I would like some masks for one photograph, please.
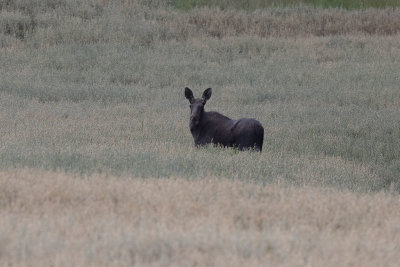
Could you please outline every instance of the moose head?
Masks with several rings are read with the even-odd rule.
[[[206,103],[210,98],[212,93],[212,89],[210,88],[206,89],[203,93],[202,98],[194,98],[192,90],[187,87],[185,89],[185,97],[189,100],[191,113],[190,118],[190,128],[191,130],[196,129],[199,125],[199,124],[204,112],[204,106]]]

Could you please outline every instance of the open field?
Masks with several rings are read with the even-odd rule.
[[[400,36],[344,36],[280,38],[272,37],[265,39],[253,36],[214,38],[191,38],[186,41],[155,42],[145,47],[127,42],[84,44],[69,43],[36,48],[27,48],[22,44],[3,49],[0,56],[3,63],[0,87],[0,130],[1,136],[0,165],[2,169],[29,167],[89,174],[100,172],[114,175],[127,174],[137,177],[165,177],[177,175],[183,177],[223,176],[266,183],[281,179],[293,184],[313,184],[366,192],[392,188],[399,191],[400,154],[400,96],[398,71],[400,67]],[[213,94],[205,109],[219,111],[233,118],[256,117],[265,127],[265,142],[262,155],[210,148],[196,150],[188,128],[189,108],[183,93],[184,86],[190,86],[198,96],[206,87],[213,87]]]
[[[400,8],[353,10],[300,7],[281,7],[258,10],[225,10],[209,7],[184,10],[174,8],[171,1],[91,0],[0,1],[0,265],[82,265],[130,266],[132,262],[150,265],[218,265],[227,262],[238,265],[311,265],[351,265],[392,266],[399,261],[400,123]],[[198,97],[208,86],[214,88],[205,110],[216,110],[232,118],[251,117],[260,121],[265,127],[263,154],[212,147],[194,148],[189,128],[189,107],[183,91],[188,85]]]
[[[106,177],[97,175],[83,178],[64,174],[31,170],[24,170],[15,172],[0,172],[0,266],[130,266],[134,265],[165,266],[388,266],[396,266],[400,260],[400,198],[398,194],[393,195],[384,193],[365,195],[311,187],[287,187],[278,184],[263,186],[216,177],[189,180],[185,178],[173,177],[166,179],[133,179],[129,177]]]

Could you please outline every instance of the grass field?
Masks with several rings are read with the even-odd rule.
[[[0,172],[0,265],[5,266],[172,266],[339,266],[396,266],[400,259],[400,196],[383,193],[364,195],[310,187],[287,187],[278,184],[262,186],[215,177],[190,180],[173,176],[166,179],[133,179],[129,177],[106,177],[97,175],[84,178],[57,173],[27,170],[14,172]]]
[[[379,9],[326,9],[303,6],[276,7],[254,10],[227,9],[211,7],[179,9],[171,1],[20,0],[0,2],[0,249],[0,264],[68,266],[72,255],[77,255],[73,265],[129,265],[133,262],[152,265],[215,265],[230,260],[238,265],[262,265],[265,260],[274,264],[316,266],[320,263],[354,265],[389,266],[399,261],[395,253],[399,247],[398,211],[400,184],[400,9],[391,7]],[[188,85],[198,97],[208,86],[214,88],[205,110],[216,110],[232,118],[251,117],[260,121],[265,127],[263,154],[213,147],[195,148],[189,129],[189,107],[183,91]],[[149,192],[139,202],[137,192]],[[225,204],[238,210],[225,211]]]

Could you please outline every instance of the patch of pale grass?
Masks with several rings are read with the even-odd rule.
[[[362,194],[310,187],[289,187],[278,184],[262,186],[228,179],[211,177],[191,180],[179,177],[164,179],[93,176],[82,178],[61,173],[32,170],[0,171],[0,265],[27,266],[128,266],[136,265],[171,266],[213,265],[218,266],[294,266],[393,266],[400,262],[400,196],[387,193]]]

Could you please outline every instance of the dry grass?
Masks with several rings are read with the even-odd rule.
[[[350,11],[335,9],[315,9],[307,7],[294,7],[292,8],[285,8],[269,9],[250,13],[242,12],[235,10],[222,10],[206,8],[195,9],[185,13],[173,12],[158,12],[154,14],[153,21],[162,22],[165,28],[163,36],[171,38],[186,38],[194,36],[203,35],[220,38],[230,36],[250,35],[262,37],[278,36],[282,37],[297,36],[320,36],[354,34],[388,35],[400,33],[400,8],[379,10],[373,9]]]
[[[395,266],[400,260],[400,196],[381,193],[366,195],[307,187],[286,187],[279,184],[260,186],[222,178],[211,177],[199,180],[188,180],[183,178],[155,179],[118,178],[101,176],[75,177],[61,173],[26,170],[14,172],[0,172],[0,265],[25,266],[129,266],[135,265],[166,266],[278,266]]]
[[[71,43],[89,44],[108,42],[127,42],[133,38],[138,45],[149,46],[155,42],[175,40],[181,42],[198,36],[217,38],[248,35],[261,37],[318,36],[340,35],[353,34],[382,35],[392,35],[400,32],[400,8],[395,8],[352,10],[315,8],[304,6],[281,7],[264,9],[248,12],[241,10],[224,10],[206,7],[183,11],[166,6],[167,1],[160,1],[161,5],[151,4],[139,0],[121,1],[90,0],[85,1],[67,0],[59,0],[37,1],[19,0],[0,3],[0,48],[12,46],[16,39],[34,47]]]
[[[0,265],[25,266],[67,266],[196,265],[263,266],[267,265],[308,266],[393,266],[399,262],[400,122],[400,93],[398,86],[400,60],[399,9],[350,11],[301,8],[280,8],[250,13],[204,8],[183,12],[164,5],[147,5],[140,1],[53,0],[39,1],[0,1],[0,237]],[[182,91],[185,86],[191,86],[197,94],[207,87],[213,87],[214,95],[207,105],[207,110],[217,110],[233,118],[255,117],[266,127],[264,153],[236,153],[230,149],[208,147],[195,149],[188,127],[188,107]]]

